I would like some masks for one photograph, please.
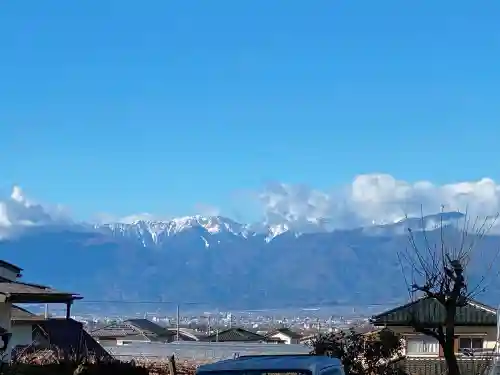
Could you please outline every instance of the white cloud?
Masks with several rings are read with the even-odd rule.
[[[398,180],[387,174],[358,175],[349,186],[331,191],[322,191],[302,185],[292,185],[280,183],[269,184],[259,196],[267,221],[271,223],[283,221],[314,222],[327,219],[336,228],[368,225],[372,223],[384,223],[396,221],[405,216],[419,216],[422,210],[426,214],[439,212],[443,204],[445,211],[467,211],[471,215],[488,216],[497,214],[500,210],[500,187],[492,179],[486,178],[476,181],[442,185],[436,185],[428,181],[421,181],[414,183]]]
[[[476,181],[439,185],[426,181],[411,183],[396,179],[388,174],[369,174],[357,176],[349,185],[325,191],[315,189],[305,185],[293,185],[282,183],[269,183],[258,196],[267,223],[272,224],[295,223],[296,227],[306,224],[323,224],[331,228],[347,228],[372,224],[394,222],[405,216],[420,216],[421,206],[425,214],[437,213],[443,204],[446,211],[467,211],[472,215],[484,216],[495,215],[500,211],[500,187],[492,179],[486,178]],[[61,206],[51,206],[34,202],[26,197],[20,187],[14,186],[10,196],[5,199],[0,199],[0,237],[5,235],[6,228],[10,234],[13,228],[71,222],[68,214]],[[140,220],[154,221],[171,219],[166,215],[159,216],[148,213],[142,213],[123,217],[100,214],[94,222],[115,222],[130,223]],[[220,215],[220,210],[213,206],[197,204],[196,212],[204,215]]]
[[[0,237],[5,237],[7,230],[10,233],[17,228],[29,226],[46,225],[61,223],[70,221],[68,214],[64,208],[60,206],[52,206],[40,204],[28,199],[24,194],[22,190],[19,186],[14,186],[10,196],[5,199],[0,200],[0,228],[3,228],[0,232]]]
[[[195,209],[198,215],[199,214],[205,216],[219,216],[220,214],[220,209],[217,207],[211,205],[199,203],[195,205]]]
[[[145,212],[143,213],[133,214],[122,217],[110,214],[104,213],[97,214],[94,218],[94,222],[99,224],[114,223],[131,224],[135,223],[139,221],[165,221],[170,219],[170,217],[164,216],[160,216]]]

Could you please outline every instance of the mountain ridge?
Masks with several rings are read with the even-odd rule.
[[[191,230],[195,228],[204,229],[208,235],[216,235],[226,233],[245,238],[265,235],[265,241],[270,242],[275,238],[288,232],[292,233],[297,237],[307,233],[324,233],[338,231],[343,229],[330,228],[320,223],[309,222],[305,224],[287,223],[268,224],[264,223],[243,224],[222,216],[214,216],[193,215],[173,219],[166,221],[138,220],[130,223],[107,223],[93,226],[97,230],[108,230],[114,235],[120,235],[126,237],[138,236],[142,238],[144,246],[156,244],[164,238],[177,234],[185,230]],[[366,234],[380,235],[389,232],[393,233],[410,228],[414,230],[432,230],[442,225],[447,225],[462,218],[464,214],[457,212],[446,212],[437,214],[428,215],[420,218],[411,217],[402,219],[394,223],[381,224],[352,229],[364,230]]]
[[[448,223],[462,216],[455,214],[440,214],[425,218],[366,228],[298,233],[290,228],[269,240],[269,233],[245,232],[247,228],[238,223],[199,217],[171,223],[157,223],[154,228],[143,223],[97,226],[93,225],[32,227],[21,235],[0,242],[0,257],[24,268],[26,280],[81,293],[86,299],[122,301],[201,301],[218,306],[230,305],[245,308],[316,304],[326,301],[346,301],[359,304],[403,298],[407,293],[397,253],[408,246],[408,237],[402,229],[411,226],[422,229],[434,228],[437,222],[447,230],[455,230]],[[500,236],[487,236],[487,248],[493,248],[500,245]],[[439,230],[432,230],[427,234],[438,239]],[[495,293],[500,289],[498,283],[490,290]]]

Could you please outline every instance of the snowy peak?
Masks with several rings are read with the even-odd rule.
[[[246,226],[233,221],[227,218],[219,216],[206,216],[196,215],[194,216],[188,216],[179,218],[175,218],[170,221],[170,225],[174,232],[179,232],[189,228],[200,227],[204,229],[211,234],[214,234],[224,232],[228,232],[234,234],[239,235],[246,231]]]
[[[275,238],[286,233],[291,233],[297,236],[307,233],[331,232],[335,230],[324,224],[328,224],[328,220],[321,220],[316,223],[287,222],[271,225],[266,223],[242,224],[221,216],[209,216],[195,215],[176,218],[168,221],[156,221],[140,220],[130,223],[112,223],[93,226],[98,230],[108,232],[115,236],[136,239],[142,242],[143,246],[151,246],[160,244],[167,238],[180,234],[194,231],[206,241],[210,236],[228,235],[246,238],[259,234],[264,236],[266,242],[270,242]],[[422,218],[406,218],[390,224],[380,225],[374,225],[363,228],[364,233],[373,235],[396,234],[406,234],[408,227],[415,231],[436,229],[441,225],[448,225],[464,216],[457,212],[451,212],[426,216]]]
[[[228,234],[246,237],[249,232],[246,225],[240,224],[230,219],[219,216],[209,216],[196,215],[192,216],[181,217],[166,221],[151,221],[141,220],[130,223],[111,223],[99,225],[95,225],[94,228],[103,231],[108,231],[117,236],[129,238],[137,238],[141,240],[144,246],[161,243],[162,239],[176,235],[189,230],[199,229],[209,235],[224,234]]]

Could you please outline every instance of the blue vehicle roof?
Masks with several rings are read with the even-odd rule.
[[[312,374],[329,367],[339,367],[343,365],[338,358],[333,358],[324,356],[302,355],[262,355],[260,356],[243,356],[239,358],[220,361],[215,363],[200,366],[197,370],[197,374],[209,372],[244,371],[260,370],[275,371],[284,371],[288,370],[305,371],[311,371]]]

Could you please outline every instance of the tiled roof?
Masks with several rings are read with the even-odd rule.
[[[91,332],[91,336],[98,338],[124,338],[128,336],[132,336],[141,335],[145,340],[146,338],[138,329],[134,327],[129,324],[123,323],[113,323],[108,326],[97,329]]]
[[[203,341],[220,341],[218,342],[231,341],[247,342],[256,341],[254,342],[262,341],[266,341],[266,337],[257,334],[240,328],[231,328],[224,331],[222,331],[217,334],[210,335],[203,339]]]
[[[143,333],[148,336],[169,337],[173,336],[174,334],[163,327],[147,319],[127,319],[124,323],[128,324],[138,329]]]
[[[422,298],[413,302],[382,313],[377,315],[372,318],[372,323],[376,326],[387,325],[410,326],[412,321],[416,321],[425,326],[430,327],[436,326],[444,324],[445,316],[445,310],[442,304],[434,298]],[[457,308],[456,320],[455,325],[460,326],[497,326],[496,310],[493,308],[472,300],[466,306]]]
[[[101,339],[107,338],[147,341],[165,341],[175,335],[175,334],[148,320],[144,319],[132,319],[119,323],[114,323],[108,326],[90,332],[92,336]]]
[[[195,331],[196,330],[185,328],[179,328],[179,335],[180,340],[187,341],[200,341],[207,337],[207,335],[203,333]],[[177,329],[175,328],[167,328],[167,330],[173,334],[174,338],[177,334]]]

